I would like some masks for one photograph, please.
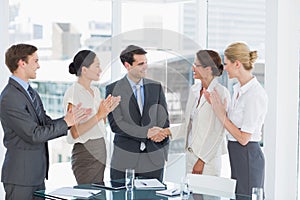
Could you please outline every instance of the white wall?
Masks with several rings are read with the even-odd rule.
[[[266,26],[266,64],[265,85],[269,98],[269,106],[268,113],[265,125],[265,139],[264,137],[266,164],[266,182],[265,184],[266,196],[268,200],[279,200],[284,199],[293,200],[297,199],[297,161],[298,157],[297,153],[298,149],[298,117],[299,83],[299,15],[296,13],[299,12],[299,1],[291,0],[266,0],[267,13]]]
[[[1,92],[7,82],[9,74],[9,71],[5,65],[4,56],[6,48],[7,50],[8,44],[8,0],[1,0],[0,3],[0,22],[1,26],[0,31],[0,65],[1,69],[0,78],[0,90]],[[0,167],[2,167],[2,165],[5,151],[2,141],[0,144]],[[0,199],[4,199],[4,193],[3,186],[4,185],[0,184]],[[0,137],[2,140],[3,136],[3,130],[1,124],[0,126]],[[1,174],[1,169],[0,171],[0,176]]]
[[[0,3],[0,22],[1,26],[0,33],[0,65],[1,69],[0,78],[0,90],[1,92],[7,82],[8,77],[9,75],[9,71],[5,64],[5,62],[4,58],[5,52],[8,46],[8,0],[1,0]]]

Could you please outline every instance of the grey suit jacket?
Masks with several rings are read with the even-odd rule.
[[[1,122],[4,132],[3,142],[6,149],[5,159],[3,164],[1,181],[4,183],[16,184],[26,186],[34,186],[42,184],[47,177],[49,164],[47,141],[67,134],[68,127],[65,121],[61,118],[53,121],[45,112],[39,96],[38,96],[40,104],[42,108],[42,116],[38,117],[34,108],[30,97],[23,87],[14,80],[10,78],[8,83],[2,92],[0,98],[0,116]]]
[[[149,128],[156,126],[164,128],[169,127],[169,123],[166,100],[161,84],[155,81],[148,79],[143,79],[144,89],[144,101],[143,114],[140,113],[137,102],[129,82],[125,75],[125,77],[111,84],[106,87],[106,95],[111,94],[115,96],[121,95],[121,101],[118,107],[113,112],[108,115],[109,122],[112,130],[115,134],[114,141],[114,152],[112,158],[111,165],[119,170],[123,170],[126,168],[135,167],[140,157],[140,153],[147,153],[149,159],[145,161],[144,165],[151,166],[151,165],[158,166],[153,171],[163,167],[168,155],[168,150],[169,138],[167,138],[161,142],[156,143],[151,140],[147,139],[147,133]],[[140,152],[140,144],[142,141],[146,143],[146,148],[144,152]]]

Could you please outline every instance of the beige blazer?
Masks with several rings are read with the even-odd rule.
[[[188,129],[191,113],[195,104],[197,104],[202,86],[201,82],[192,86],[190,90],[183,121],[183,123],[178,126],[171,127],[172,139],[175,139],[185,137],[186,149],[190,147],[195,155],[206,163],[215,158],[222,155],[227,153],[226,143],[225,136],[225,129],[214,113],[210,103],[209,104],[204,96],[201,97],[200,102],[196,109],[192,123],[191,137],[189,147],[188,144],[189,133]],[[218,82],[217,78],[214,78],[206,91],[210,92],[215,88],[219,94],[222,100],[226,99],[227,103],[227,109],[230,104],[230,95],[228,90]]]

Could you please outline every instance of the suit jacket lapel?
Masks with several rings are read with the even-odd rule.
[[[13,79],[11,77],[9,80],[9,83],[13,85],[15,87],[22,93],[24,94],[27,99],[31,104],[33,107],[32,101],[29,95],[21,85]]]
[[[35,108],[34,107],[33,103],[30,96],[29,95],[21,85],[11,78],[9,79],[9,83],[13,85],[15,87],[22,93],[23,93],[26,98],[31,106],[31,110],[35,113],[36,118],[41,124],[41,120],[38,115]]]
[[[151,84],[149,84],[148,80],[144,78],[143,81],[144,97],[144,104],[143,115],[144,113],[146,108],[148,108],[149,100],[151,95],[150,94],[150,89],[151,91],[150,87],[151,89]]]
[[[212,90],[213,92],[213,90],[216,86],[218,82],[217,79],[218,78],[214,78],[210,84],[207,90],[210,94]],[[204,95],[205,94],[203,94],[200,100],[199,107],[198,105],[199,109],[201,107],[206,103],[208,103]]]
[[[199,108],[201,108],[207,101],[204,95],[202,95],[200,99],[200,101],[198,107]]]

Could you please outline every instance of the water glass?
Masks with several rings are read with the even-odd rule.
[[[252,190],[252,200],[263,200],[263,188],[255,187],[253,187]]]
[[[186,177],[184,177],[181,182],[180,187],[180,195],[181,199],[189,199],[189,196],[191,192],[189,186],[189,179]]]
[[[135,170],[133,169],[126,169],[125,174],[125,185],[127,190],[133,190],[134,184],[135,174]]]
[[[132,190],[127,190],[125,193],[125,200],[133,200],[134,198],[134,191]]]

